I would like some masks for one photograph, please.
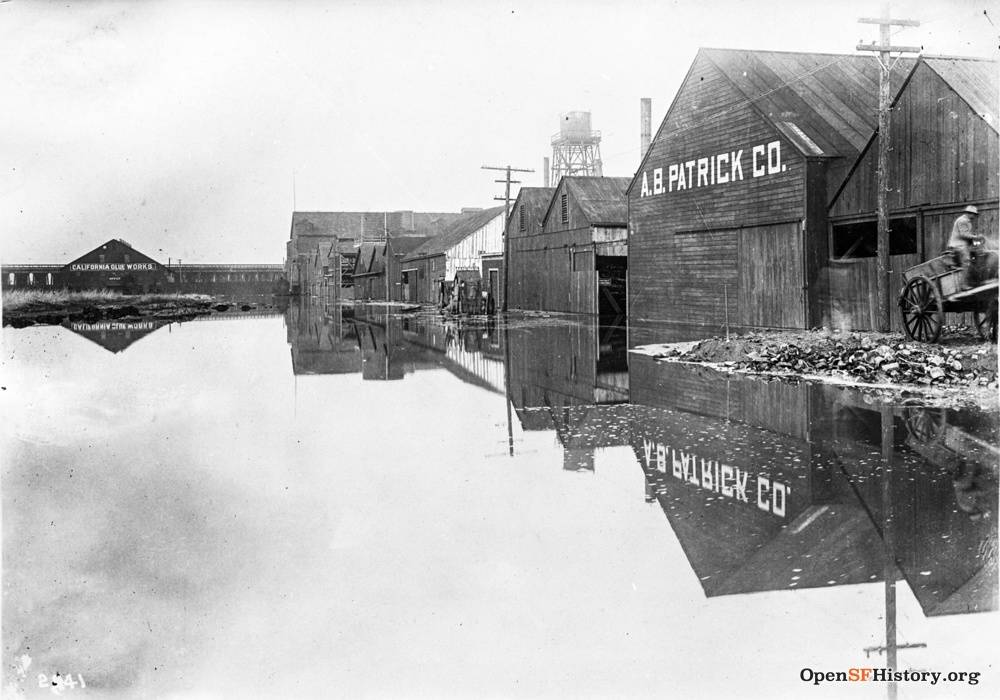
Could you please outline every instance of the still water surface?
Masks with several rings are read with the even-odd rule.
[[[391,697],[988,697],[997,693],[997,412],[943,411],[912,405],[884,406],[853,390],[732,378],[627,353],[625,330],[555,319],[486,324],[443,322],[434,317],[349,319],[336,310],[294,305],[283,315],[214,319],[152,327],[4,329],[3,590],[4,696],[50,697],[55,672],[83,678],[87,687],[63,688],[63,697],[276,698]],[[885,666],[892,653],[899,669],[980,672],[979,684],[805,684],[799,671]]]

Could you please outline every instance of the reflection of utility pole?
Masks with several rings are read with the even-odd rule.
[[[520,184],[520,181],[511,181],[511,172],[518,172],[533,173],[534,169],[526,169],[514,168],[509,165],[500,167],[483,165],[481,169],[500,171],[505,171],[506,175],[504,180],[494,180],[499,183],[505,183],[505,197],[494,197],[494,201],[505,201],[505,212],[502,235],[504,248],[503,253],[503,311],[507,311],[507,300],[509,284],[509,276],[508,272],[509,262],[509,244],[506,232],[510,215],[510,184]]]
[[[896,569],[894,555],[893,530],[894,532],[892,493],[891,487],[894,432],[894,413],[891,406],[883,405],[881,409],[882,496],[883,518],[884,569],[883,573],[885,592],[886,661],[889,668],[894,672],[897,666],[896,611]],[[893,680],[888,685],[887,692],[889,700],[895,700],[897,688]]]
[[[890,84],[889,75],[894,63],[890,64],[891,52],[904,53],[920,53],[920,47],[891,46],[890,30],[892,26],[919,26],[919,22],[914,20],[890,19],[889,5],[886,1],[883,5],[881,18],[859,18],[860,23],[880,25],[879,44],[858,44],[856,50],[877,52],[880,69],[878,115],[877,192],[877,298],[878,310],[877,323],[879,331],[886,332],[890,331],[890,294],[889,281],[890,245],[887,195],[889,189],[888,160],[890,125]]]
[[[514,457],[513,444],[512,422],[511,407],[512,401],[510,379],[511,363],[509,345],[509,329],[505,326],[503,331],[504,353],[505,397],[507,420],[508,446],[509,456]]]

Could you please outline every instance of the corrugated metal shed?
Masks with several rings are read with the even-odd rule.
[[[1000,103],[1000,87],[998,79],[998,64],[994,61],[984,59],[930,56],[922,56],[920,60],[925,63],[956,91],[983,120],[995,131],[1000,131],[998,121],[998,103]]]
[[[440,255],[467,237],[485,226],[492,220],[504,212],[504,205],[464,215],[460,220],[454,222],[443,231],[412,251],[406,259],[410,260],[419,258]]]
[[[730,106],[735,109],[750,102],[805,155],[842,156],[853,160],[864,148],[877,124],[877,110],[879,67],[875,56],[738,50],[706,48],[699,50],[746,96],[746,102]],[[914,59],[901,58],[890,75],[892,95],[896,93],[914,64]]]
[[[573,176],[564,178],[575,199],[587,218],[590,225],[627,226],[627,200],[626,193],[631,177],[593,177]]]

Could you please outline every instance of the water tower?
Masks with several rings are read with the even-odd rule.
[[[591,113],[584,111],[572,111],[560,115],[560,131],[552,137],[551,184],[556,187],[561,177],[569,175],[603,176],[600,150],[601,132],[591,130]]]

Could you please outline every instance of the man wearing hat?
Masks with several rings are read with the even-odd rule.
[[[976,223],[979,213],[977,207],[971,205],[966,207],[961,215],[955,220],[948,243],[948,248],[954,251],[958,264],[966,270],[965,281],[967,286],[975,285],[977,277],[973,271],[971,263],[973,247],[982,242],[981,238],[977,235]]]

